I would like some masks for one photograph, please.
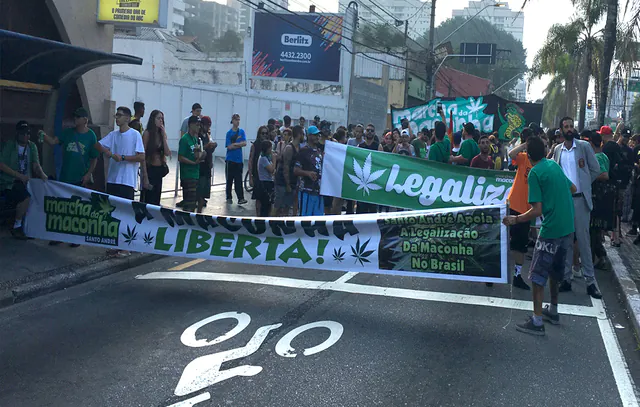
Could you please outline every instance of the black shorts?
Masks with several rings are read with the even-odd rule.
[[[523,253],[527,253],[528,251],[529,232],[530,228],[530,222],[526,222],[522,223],[518,223],[510,227],[510,249],[513,251],[517,251]],[[510,210],[510,214],[513,216],[521,215],[518,211]]]
[[[30,197],[30,195],[25,184],[20,181],[15,181],[11,189],[4,190],[4,195],[7,199],[7,203],[12,207],[16,206],[22,202]]]
[[[133,187],[127,185],[119,184],[115,184],[107,183],[106,190],[107,194],[130,200],[134,200],[134,195],[135,191]]]

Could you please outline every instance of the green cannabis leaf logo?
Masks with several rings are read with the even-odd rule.
[[[107,215],[111,214],[115,210],[115,206],[110,204],[108,196],[104,195],[93,194],[91,199],[92,203],[93,209],[100,214]]]
[[[154,238],[151,234],[150,232],[144,234],[143,242],[147,245],[149,245],[153,244]]]
[[[357,185],[357,191],[363,189],[363,195],[369,195],[371,190],[379,190],[383,188],[374,182],[382,176],[386,171],[386,169],[376,171],[371,173],[372,162],[371,153],[369,153],[362,167],[354,157],[353,162],[353,168],[355,175],[351,174],[347,174],[353,183]]]
[[[365,262],[370,264],[369,256],[374,253],[374,250],[365,251],[371,239],[369,239],[361,245],[359,237],[358,238],[355,247],[351,246],[352,253],[351,257],[354,257],[356,263],[359,262],[363,267]]]
[[[334,247],[333,256],[335,262],[341,263],[344,259],[345,254],[347,254],[342,251],[342,248],[335,249]]]
[[[122,234],[125,239],[125,243],[128,243],[130,246],[133,241],[137,240],[137,237],[136,226],[133,227],[133,229],[130,229],[129,225],[127,225],[127,233]]]

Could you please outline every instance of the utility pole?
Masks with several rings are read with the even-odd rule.
[[[427,50],[426,73],[426,95],[429,100],[433,98],[435,94],[435,87],[434,82],[432,79],[433,73],[434,57],[435,59],[434,50],[435,18],[436,4],[436,0],[431,0],[431,14],[429,36],[429,45]]]
[[[351,105],[353,90],[353,84],[355,77],[355,72],[356,54],[355,43],[352,37],[351,44],[351,64],[349,86],[349,91],[347,101],[347,123],[351,123]],[[346,10],[352,9],[353,11],[352,30],[354,38],[357,29],[358,21],[358,3],[355,1],[351,1],[348,6]]]
[[[405,54],[405,78],[404,101],[404,108],[408,107],[408,100],[409,94],[408,96],[409,84],[409,59],[408,36],[408,25],[409,21],[405,20],[404,40]]]

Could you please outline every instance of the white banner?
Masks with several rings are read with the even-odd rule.
[[[506,205],[493,205],[435,210],[347,216],[269,218],[246,218],[202,215],[131,201],[59,182],[32,179],[27,187],[32,196],[25,224],[25,233],[30,237],[158,254],[270,266],[350,271],[486,282],[507,282],[507,229],[500,223],[506,212]]]

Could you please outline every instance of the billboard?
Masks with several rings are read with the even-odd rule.
[[[99,22],[119,25],[136,26],[147,26],[167,28],[167,16],[168,0],[98,0],[98,6],[97,21]]]
[[[253,33],[252,77],[280,78],[340,83],[340,44],[342,37],[343,17],[334,15],[308,14],[277,14],[256,12]]]
[[[531,122],[541,123],[543,105],[541,104],[509,101],[492,94],[491,95],[433,99],[423,105],[410,108],[392,109],[392,126],[400,128],[402,118],[408,118],[414,133],[425,127],[433,129],[436,121],[442,120],[437,112],[437,104],[441,101],[448,127],[451,114],[453,117],[454,131],[460,131],[465,122],[472,122],[479,131],[486,133],[498,132],[500,139],[505,140],[510,140],[512,131],[520,131]]]

